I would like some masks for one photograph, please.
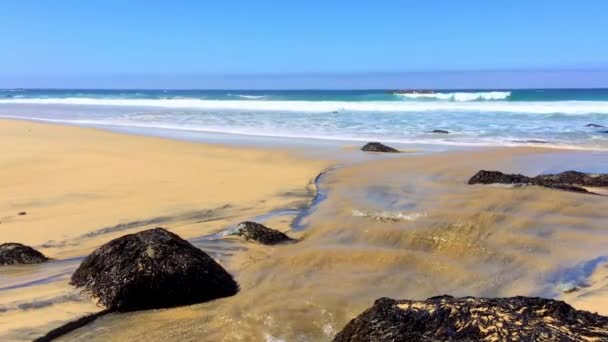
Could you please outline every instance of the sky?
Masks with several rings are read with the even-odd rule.
[[[299,1],[232,1],[52,0],[1,0],[0,5],[0,87],[113,88],[383,88],[425,85],[445,88],[569,86],[576,87],[608,87],[608,0],[518,0],[474,1],[470,0],[400,1],[315,0]]]

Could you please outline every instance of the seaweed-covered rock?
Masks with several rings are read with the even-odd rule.
[[[49,259],[47,257],[38,251],[31,247],[18,243],[5,243],[0,245],[0,266],[22,264],[32,264],[41,263],[46,261]]]
[[[540,175],[533,178],[533,183],[537,183],[542,185],[544,183],[557,183],[593,187],[608,187],[608,174],[590,174],[574,171],[568,171],[557,174],[552,174]]]
[[[81,264],[71,278],[71,284],[79,287],[83,287],[109,309],[119,311],[127,311],[178,306],[202,302],[233,295],[238,292],[238,285],[229,273],[204,252],[178,236],[162,228],[157,228],[123,236],[108,242],[91,253]]]
[[[254,222],[247,221],[239,224],[237,230],[235,234],[244,238],[245,240],[255,242],[266,245],[272,245],[281,243],[286,242],[291,242],[296,241],[285,234],[281,232],[267,227],[261,224]]]
[[[467,183],[471,185],[476,184],[525,184],[530,182],[532,178],[524,176],[520,174],[504,174],[498,171],[491,171],[481,170],[474,175]]]
[[[604,341],[608,340],[608,317],[584,311],[580,311],[561,301],[532,297],[486,298],[439,296],[422,301],[404,300],[396,300],[385,298],[378,299],[373,306],[351,321],[346,326],[335,338],[333,342],[396,341],[581,341],[585,340]]]
[[[431,131],[431,133],[440,134],[449,134],[450,132],[446,130],[443,130],[438,129]]]
[[[378,142],[369,142],[361,148],[362,151],[371,152],[396,153],[400,152],[398,150]]]
[[[468,184],[525,184],[541,186],[549,188],[584,193],[593,193],[582,187],[608,187],[608,174],[590,174],[574,171],[568,171],[557,174],[551,174],[541,175],[534,177],[528,177],[518,174],[506,174],[496,171],[491,171],[481,170],[468,181]]]

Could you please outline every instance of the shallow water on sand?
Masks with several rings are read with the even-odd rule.
[[[581,287],[594,287],[592,275],[606,263],[608,240],[605,223],[608,201],[606,197],[565,192],[535,187],[468,186],[465,181],[481,168],[534,175],[546,171],[556,172],[574,168],[584,171],[608,172],[608,155],[585,152],[552,152],[526,149],[501,149],[497,150],[426,155],[404,155],[395,159],[382,158],[333,170],[324,177],[321,186],[327,191],[326,197],[301,223],[306,228],[289,234],[301,239],[300,243],[273,247],[239,244],[243,249],[225,259],[225,265],[240,284],[242,290],[235,296],[208,303],[172,309],[108,315],[66,336],[64,340],[124,340],[297,341],[328,341],[350,320],[380,297],[419,299],[442,294],[484,296],[537,295],[575,301],[577,294],[559,295],[559,285],[567,281],[575,281]],[[608,306],[591,308],[608,315]]]

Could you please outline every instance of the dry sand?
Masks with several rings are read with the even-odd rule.
[[[533,187],[515,188],[465,185],[468,178],[481,168],[536,175],[551,165],[578,167],[572,161],[598,157],[585,153],[526,148],[506,148],[489,150],[422,155],[405,154],[392,158],[379,158],[336,169],[323,178],[322,185],[329,195],[306,219],[307,229],[289,234],[302,240],[298,243],[272,247],[244,244],[234,239],[197,245],[221,260],[242,287],[236,296],[202,304],[170,309],[108,315],[66,336],[62,340],[112,341],[161,340],[258,341],[328,341],[351,319],[380,297],[421,299],[442,294],[484,296],[534,295],[560,298],[582,309],[608,314],[605,252],[608,246],[608,236],[605,224],[608,202],[604,197]],[[87,141],[92,134],[130,142],[120,145],[122,159],[112,156],[113,148],[99,154],[113,161],[111,165],[129,164],[134,183],[129,191],[122,191],[129,181],[112,188],[120,172],[100,183],[80,180],[85,188],[92,184],[100,196],[87,201],[106,201],[110,211],[119,212],[125,195],[136,203],[140,190],[147,198],[129,214],[111,222],[112,213],[92,211],[96,222],[83,231],[61,228],[62,217],[56,219],[64,237],[54,234],[28,241],[34,244],[49,241],[79,241],[79,246],[64,245],[44,250],[62,255],[80,255],[80,242],[100,243],[112,234],[83,240],[79,234],[113,224],[160,216],[145,214],[151,208],[179,218],[167,224],[186,237],[221,228],[246,211],[266,210],[309,197],[287,198],[279,194],[293,190],[300,194],[313,175],[327,165],[321,162],[304,161],[275,152],[247,151],[116,135],[89,130],[32,125],[46,132],[74,131],[70,137],[61,135],[55,140],[72,139]],[[0,323],[24,318],[30,325],[8,331],[4,336],[21,338],[43,332],[57,323],[39,318],[38,312],[50,313],[63,307],[79,312],[92,311],[90,299],[80,297],[76,300],[62,297],[70,287],[53,282],[35,287],[59,303],[42,307],[45,311],[9,310],[0,314]],[[180,158],[159,166],[172,181],[165,185],[155,173],[148,174],[155,165],[135,166],[134,155],[152,160],[172,157],[170,152],[179,153]],[[209,153],[205,160],[212,162],[197,191],[190,191],[207,163],[198,164],[199,171],[185,172],[174,164],[197,163],[198,156]],[[229,205],[235,206],[191,216],[206,215],[217,221],[196,224],[179,213]],[[43,299],[27,302],[35,295],[20,291],[25,300],[9,298],[11,291],[0,292],[0,303],[12,308],[24,303],[44,303]],[[267,177],[271,185],[240,179],[248,167],[258,168],[258,177]],[[578,282],[580,291],[562,295],[558,286],[567,281]],[[54,185],[44,180],[36,180],[44,199]],[[188,210],[171,210],[165,206],[169,195]],[[208,198],[216,199],[224,189],[232,189],[233,198],[204,202]],[[268,222],[281,228],[290,226],[287,218],[273,218]],[[85,203],[64,203],[63,213],[81,208]],[[96,166],[97,156],[86,150],[80,155]],[[209,176],[219,177],[227,183],[217,182],[212,193]],[[69,155],[72,145],[65,144],[57,156]],[[34,209],[10,206],[10,214],[24,210],[36,213]],[[172,188],[182,189],[181,197],[165,193]],[[157,183],[166,190],[161,197],[155,190]],[[36,160],[31,161],[13,173],[32,167]],[[50,207],[60,197],[53,196],[45,202]],[[34,186],[28,201],[38,199]],[[141,144],[135,155],[125,152]],[[85,211],[75,217],[86,223]],[[121,206],[112,206],[113,201],[105,196],[113,197]],[[12,220],[30,219],[29,214]],[[14,239],[27,234],[15,232]],[[15,133],[10,141],[20,138]],[[55,191],[66,189],[59,185]]]

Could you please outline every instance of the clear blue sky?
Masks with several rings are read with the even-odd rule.
[[[298,83],[331,87],[341,86],[354,76],[360,86],[378,84],[391,75],[400,75],[403,85],[415,84],[415,79],[445,83],[445,71],[449,71],[454,85],[484,85],[490,74],[483,72],[463,73],[459,71],[518,71],[500,74],[515,83],[538,82],[538,78],[524,75],[522,71],[541,71],[562,85],[585,86],[608,85],[607,74],[596,70],[608,70],[608,0],[519,0],[351,1],[340,0],[274,1],[267,0],[239,1],[39,0],[1,0],[0,8],[0,86],[93,87],[97,85],[124,87],[151,85],[173,87],[254,87],[259,83],[284,87],[298,87]],[[563,70],[585,70],[574,74]]]

